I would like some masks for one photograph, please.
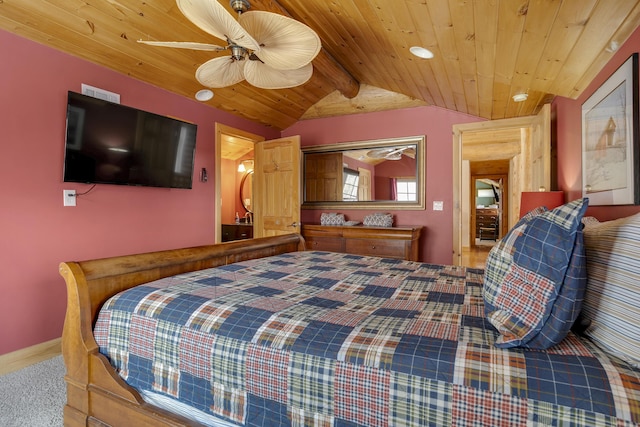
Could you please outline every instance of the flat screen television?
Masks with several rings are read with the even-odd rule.
[[[64,171],[64,182],[75,182],[191,189],[192,182],[196,140],[197,125],[69,91],[67,108]]]

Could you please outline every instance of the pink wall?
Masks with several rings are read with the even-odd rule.
[[[207,167],[210,177],[214,176],[214,125],[218,122],[270,138],[280,137],[278,132],[103,68],[0,30],[0,55],[3,59],[0,69],[0,128],[2,151],[0,166],[3,200],[0,204],[0,355],[9,352],[60,337],[66,306],[66,291],[63,279],[58,274],[59,262],[207,244],[214,242],[214,181],[203,183],[198,180],[200,168]],[[123,104],[197,123],[198,129],[193,190],[186,190],[99,185],[90,193],[77,199],[77,207],[62,207],[62,189],[88,190],[88,185],[62,182],[67,90],[79,92],[81,82],[119,93]]]
[[[607,65],[596,77],[578,99],[574,100],[562,97],[556,97],[552,106],[557,142],[558,164],[558,187],[565,192],[566,201],[582,197],[582,162],[581,155],[582,145],[581,138],[582,130],[581,125],[582,105],[618,67],[628,59],[631,54],[640,50],[640,28],[638,28],[613,56]],[[613,219],[630,215],[640,211],[640,206],[600,206],[588,208],[587,215],[591,215],[603,220]],[[640,165],[636,165],[637,169]]]
[[[452,140],[452,128],[453,124],[476,122],[482,120],[476,117],[436,107],[421,107],[415,108],[301,121],[284,131],[282,136],[301,135],[301,147],[316,145],[365,140],[422,135],[426,135],[426,210],[393,210],[395,225],[420,225],[424,227],[420,254],[421,260],[434,263],[450,264],[452,260],[453,241]],[[301,210],[302,222],[318,223],[322,210]],[[341,210],[348,219],[361,220],[371,210]],[[444,201],[444,211],[432,211],[433,201]]]

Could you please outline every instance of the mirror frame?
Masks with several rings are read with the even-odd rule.
[[[246,181],[250,175],[252,180],[253,178],[254,170],[249,170],[251,171],[246,172],[242,178],[241,181],[239,191],[239,195],[241,203],[245,210],[246,211],[253,214],[253,210],[250,210],[245,203],[245,198],[243,198],[244,189]],[[251,196],[251,206],[253,206],[253,194]],[[253,192],[253,182],[251,182],[251,188],[252,194]]]
[[[425,210],[425,204],[426,194],[425,177],[426,173],[425,169],[426,165],[426,137],[423,135],[416,136],[384,139],[347,142],[325,145],[302,147],[302,180],[303,198],[302,209],[377,209],[410,210]],[[417,148],[416,153],[416,165],[417,173],[416,177],[417,187],[417,200],[409,202],[400,202],[391,200],[387,201],[359,201],[355,202],[335,201],[328,201],[308,202],[304,200],[304,162],[305,154],[318,153],[325,153],[343,151],[366,149],[373,149],[399,145],[407,145],[409,144],[415,144]]]

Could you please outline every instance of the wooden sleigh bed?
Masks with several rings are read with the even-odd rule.
[[[63,354],[67,370],[67,403],[64,409],[64,425],[160,426],[219,425],[211,419],[180,415],[175,411],[152,404],[147,388],[172,397],[184,392],[186,377],[201,385],[201,376],[207,378],[202,394],[221,394],[200,405],[199,412],[211,409],[223,425],[445,426],[464,425],[509,426],[523,425],[631,426],[640,424],[640,369],[614,349],[610,351],[586,337],[567,330],[557,337],[558,324],[522,336],[506,322],[496,329],[493,318],[508,306],[490,282],[503,270],[502,282],[512,282],[529,292],[526,281],[509,277],[528,263],[517,259],[518,266],[505,269],[504,260],[495,255],[484,270],[325,252],[304,251],[303,237],[294,234],[200,247],[61,264],[60,270],[68,285],[68,306],[63,335]],[[150,314],[141,324],[164,322],[175,316],[176,301],[195,301],[201,306],[190,315],[180,314],[179,334],[196,336],[187,346],[190,366],[168,375],[156,366],[135,379],[132,366],[163,355],[138,356],[147,338],[134,337],[136,344],[115,343],[127,326],[122,321],[124,306],[136,306],[135,311]],[[495,252],[513,253],[538,223],[530,218]],[[216,359],[221,352],[207,350],[218,339],[242,348],[248,359]],[[581,281],[583,257],[571,256],[561,282]],[[595,226],[597,245],[602,245],[610,228]],[[202,307],[208,304],[227,313],[204,317]],[[206,366],[194,359],[199,352],[218,361]],[[625,301],[635,317],[637,292]],[[563,291],[554,307],[565,304],[572,296]],[[623,332],[634,342],[638,318],[632,329]],[[168,302],[160,301],[178,287],[182,290]],[[254,320],[244,330],[238,319],[246,317]],[[241,371],[245,384],[230,375],[233,370]],[[580,312],[581,296],[569,304]],[[217,364],[226,369],[222,374],[213,372]],[[551,317],[558,317],[557,309],[548,307]],[[597,314],[586,313],[596,323],[600,321]],[[640,230],[640,216],[632,227]],[[229,380],[236,389],[224,388]],[[558,246],[571,240],[564,236]],[[174,313],[162,318],[161,311]],[[207,374],[192,374],[201,369]]]
[[[222,244],[79,262],[61,263],[60,272],[67,284],[68,302],[62,340],[62,350],[67,372],[65,379],[67,386],[67,402],[64,408],[64,426],[104,425],[121,426],[171,426],[198,425],[196,422],[145,403],[136,390],[126,384],[115,372],[106,357],[100,354],[93,333],[93,327],[100,308],[110,296],[143,283],[182,273],[305,249],[301,236],[292,234],[286,236],[230,242]]]

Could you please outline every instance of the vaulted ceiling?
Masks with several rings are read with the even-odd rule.
[[[323,49],[313,62],[314,74],[306,84],[292,89],[262,90],[243,82],[226,88],[216,89],[209,105],[279,129],[284,129],[302,119],[421,105],[432,105],[489,119],[499,119],[533,114],[557,95],[576,99],[640,22],[640,0],[251,0],[252,10],[264,10],[288,15],[314,29],[321,38]],[[208,59],[228,53],[152,47],[138,43],[138,39],[221,43],[185,19],[173,0],[0,0],[0,28],[190,98],[203,87],[194,78],[195,70]],[[433,59],[420,59],[408,52],[411,46],[423,46],[435,53]],[[517,93],[528,93],[528,100],[516,104],[511,97]],[[227,0],[218,0],[232,13]]]

